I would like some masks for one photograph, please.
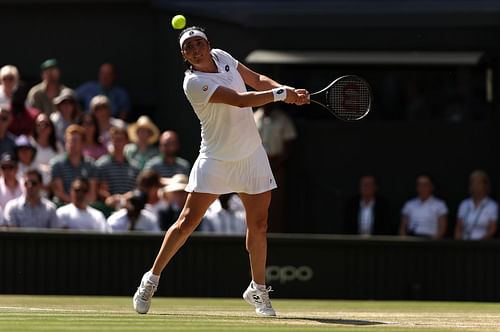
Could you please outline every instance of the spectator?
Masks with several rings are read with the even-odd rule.
[[[31,107],[27,107],[26,105],[27,87],[23,84],[19,84],[14,91],[12,96],[11,107],[12,121],[9,126],[9,131],[16,136],[25,135],[31,136],[34,134],[35,126],[35,120],[37,116],[40,112],[36,109]]]
[[[104,216],[100,211],[95,209],[88,205],[87,197],[89,197],[90,183],[88,179],[84,178],[76,178],[71,182],[70,197],[70,203],[66,205],[59,207],[56,212],[62,228],[81,230],[94,230],[100,232],[110,232],[111,230]]]
[[[371,235],[390,235],[395,233],[392,229],[390,211],[389,205],[386,199],[379,196],[377,192],[378,190],[375,176],[371,175],[363,175],[359,181],[359,194],[350,199],[346,204],[344,221],[343,226],[343,233],[348,234]]]
[[[105,146],[102,145],[99,140],[99,133],[98,129],[97,120],[94,113],[83,113],[77,123],[85,129],[85,138],[83,151],[83,155],[92,159],[97,160],[101,157],[105,155],[108,151]]]
[[[64,145],[65,132],[68,126],[75,124],[80,114],[80,109],[77,103],[76,95],[72,89],[67,88],[62,90],[60,95],[54,98],[53,102],[56,108],[55,112],[50,115],[50,119],[54,124],[57,138],[60,143]]]
[[[71,201],[70,192],[72,182],[78,178],[87,178],[89,182],[89,187],[87,191],[89,196],[88,200],[92,202],[96,200],[97,177],[96,168],[92,159],[83,156],[83,142],[85,134],[84,130],[81,126],[73,124],[69,126],[66,131],[66,153],[53,159],[51,165],[52,190],[54,195],[54,200],[56,204],[63,204]]]
[[[21,196],[24,192],[24,189],[20,182],[16,176],[18,167],[14,155],[7,153],[3,153],[0,158],[0,166],[2,173],[0,177],[0,206],[3,210],[6,204],[11,200]]]
[[[56,213],[56,208],[54,204],[41,196],[42,182],[42,176],[40,172],[34,169],[28,169],[25,173],[24,178],[25,194],[17,198],[12,200],[7,203],[4,212],[4,216],[5,224],[10,227],[43,228],[55,228],[59,226],[58,219]]]
[[[150,170],[145,170],[140,172],[138,176],[136,181],[137,187],[141,192],[145,193],[147,198],[146,207],[147,210],[153,213],[158,217],[159,215],[159,211],[166,208],[167,204],[163,198],[163,192],[161,189],[163,185],[161,182],[160,176],[157,172]]]
[[[122,209],[112,214],[108,219],[108,223],[113,231],[151,231],[156,232],[160,231],[158,224],[157,217],[151,212],[145,209],[146,198],[145,194],[137,190],[127,198],[125,208]]]
[[[7,130],[9,126],[12,121],[12,115],[10,110],[4,108],[0,108],[0,155],[7,153],[14,154],[15,142],[16,137]]]
[[[10,109],[11,105],[12,96],[15,89],[16,89],[19,82],[19,72],[16,66],[10,65],[4,65],[0,70],[0,108],[5,108]]]
[[[111,113],[110,102],[107,96],[101,95],[97,95],[91,99],[90,103],[90,107],[91,111],[95,116],[97,120],[99,135],[99,140],[103,146],[107,148],[110,141],[110,137],[109,130],[113,127],[117,127],[126,128],[126,123],[122,120],[111,117]]]
[[[90,109],[90,106],[92,98],[98,95],[105,95],[110,100],[111,114],[114,117],[126,120],[131,108],[129,96],[126,90],[119,86],[115,85],[116,75],[115,65],[109,63],[105,63],[100,66],[98,76],[98,81],[91,81],[84,84],[77,88],[77,93],[84,105],[85,109]]]
[[[125,155],[129,161],[132,164],[141,170],[143,169],[147,161],[160,154],[159,153],[158,149],[155,145],[158,140],[160,132],[157,126],[151,121],[149,117],[142,115],[135,123],[128,126],[128,134],[132,143],[128,144],[125,148]]]
[[[28,105],[37,109],[49,115],[57,110],[53,102],[54,98],[60,95],[61,91],[67,87],[60,83],[60,72],[57,60],[55,59],[48,59],[41,64],[40,66],[42,82],[36,85],[29,91],[27,101]]]
[[[190,169],[191,167],[188,161],[177,156],[180,146],[177,134],[173,131],[165,131],[161,136],[159,145],[161,154],[153,158],[146,163],[144,169],[148,170],[150,169],[155,171],[162,177],[169,178],[177,174],[182,174],[189,175]]]
[[[122,195],[134,189],[136,179],[140,171],[130,164],[125,157],[124,152],[124,148],[128,141],[128,137],[127,130],[123,128],[112,127],[110,130],[111,138],[111,149],[110,153],[100,158],[96,164],[98,170],[99,182],[99,196],[104,199],[107,206],[114,207],[118,205],[122,197]]]
[[[471,197],[461,202],[458,211],[458,216],[455,231],[455,238],[467,240],[483,240],[493,238],[496,232],[498,216],[498,204],[488,196],[490,189],[490,182],[489,177],[485,171],[481,170],[476,170],[471,173],[469,181],[469,188]]]
[[[280,108],[274,103],[258,108],[254,114],[254,118],[261,138],[263,146],[266,151],[276,181],[279,185],[272,193],[272,198],[269,210],[269,232],[281,232],[285,230],[285,215],[286,172],[286,162],[289,158],[293,149],[293,143],[297,136],[295,127],[289,116]]]
[[[56,140],[55,128],[53,123],[45,113],[40,113],[37,117],[33,143],[37,151],[35,158],[35,164],[37,169],[41,172],[44,186],[48,186],[51,178],[50,176],[51,172],[50,164],[50,160],[58,155],[58,154],[63,153],[64,149],[62,145]]]
[[[15,156],[18,162],[18,166],[17,177],[19,178],[23,178],[26,171],[31,168],[37,168],[34,162],[37,152],[35,147],[28,136],[22,135],[16,139]]]
[[[291,153],[293,141],[297,138],[296,128],[288,115],[274,104],[269,104],[262,107],[258,108],[254,114],[254,118],[262,140],[263,145],[269,157],[273,172],[278,169],[282,168],[283,164],[287,160]]]
[[[185,191],[188,181],[188,177],[183,174],[177,174],[169,179],[167,185],[164,189],[164,196],[167,203],[167,207],[162,209],[158,212],[160,227],[163,230],[167,230],[178,219],[181,212],[183,208],[187,198],[187,192]]]
[[[204,232],[233,235],[242,235],[246,234],[247,227],[246,224],[245,210],[239,196],[233,193],[232,193],[219,196],[218,200],[214,201],[205,214],[200,230]]]
[[[431,176],[427,174],[420,174],[416,180],[416,188],[418,197],[406,202],[402,210],[402,218],[400,226],[400,235],[403,236],[407,235],[424,237],[428,238],[439,239],[443,238],[446,232],[447,224],[447,218],[448,210],[445,202],[433,196],[434,185]]]

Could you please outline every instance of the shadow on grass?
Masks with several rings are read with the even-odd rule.
[[[382,322],[362,320],[343,319],[337,318],[306,317],[297,316],[293,317],[288,316],[269,317],[249,316],[245,316],[226,314],[214,315],[206,314],[199,312],[201,313],[155,313],[150,315],[185,317],[193,316],[201,317],[199,316],[215,318],[220,317],[231,317],[239,319],[243,318],[248,319],[254,319],[258,320],[265,319],[274,319],[282,321],[307,321],[319,323],[323,324],[342,325],[360,326],[364,326],[385,325],[386,323]]]
[[[357,326],[383,325],[386,323],[374,321],[359,320],[343,319],[323,318],[317,317],[319,318],[305,317],[278,317],[278,319],[283,320],[301,320],[312,321],[324,324],[348,325]]]

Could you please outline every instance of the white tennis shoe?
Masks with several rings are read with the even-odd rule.
[[[262,316],[275,317],[276,313],[272,307],[271,302],[269,298],[269,292],[273,291],[271,286],[264,290],[260,290],[253,287],[253,283],[251,283],[243,294],[243,298],[246,302],[255,307],[256,313]]]
[[[151,299],[159,284],[150,280],[151,271],[147,271],[149,272],[145,273],[141,280],[140,286],[138,288],[133,298],[133,306],[135,311],[141,314],[146,314],[150,307],[151,303]]]

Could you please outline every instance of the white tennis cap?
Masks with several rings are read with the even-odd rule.
[[[193,30],[186,31],[186,32],[182,34],[179,40],[181,50],[185,41],[190,38],[196,37],[200,37],[208,41],[208,39],[205,33],[199,30],[197,30],[193,29]]]

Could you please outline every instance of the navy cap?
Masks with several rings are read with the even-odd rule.
[[[50,59],[48,59],[43,62],[42,63],[40,66],[40,70],[44,71],[44,70],[55,67],[58,67],[58,63],[56,59],[52,58]]]

